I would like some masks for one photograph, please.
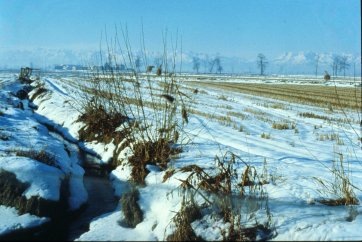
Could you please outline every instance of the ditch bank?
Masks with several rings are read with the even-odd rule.
[[[36,227],[17,230],[13,232],[4,235],[0,235],[0,240],[46,240],[57,241],[62,240],[73,241],[89,230],[90,222],[95,218],[115,210],[118,204],[119,199],[115,197],[113,188],[109,178],[110,167],[101,163],[99,157],[87,150],[76,140],[69,140],[61,131],[56,129],[56,125],[45,117],[37,118],[38,122],[46,127],[53,138],[60,141],[64,144],[64,148],[70,157],[75,155],[78,160],[80,165],[84,168],[85,172],[83,180],[86,189],[88,193],[88,201],[75,211],[67,212],[57,211],[62,215],[53,218],[48,222]],[[32,102],[29,102],[29,107],[33,108]],[[27,96],[20,100],[29,99]]]
[[[88,202],[75,211],[66,213],[62,216],[52,220],[38,227],[27,229],[22,229],[0,237],[0,240],[27,240],[31,241],[44,240],[57,241],[62,240],[73,241],[89,230],[89,225],[92,220],[97,217],[115,210],[118,204],[118,200],[114,195],[113,187],[108,178],[109,173],[105,166],[102,166],[94,162],[100,159],[95,155],[90,153],[79,147],[79,145],[66,139],[58,132],[50,131],[50,134],[56,139],[61,140],[68,149],[77,152],[78,158],[85,169],[85,173],[83,182],[88,194]]]

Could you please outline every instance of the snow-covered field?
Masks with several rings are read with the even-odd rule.
[[[339,161],[342,156],[358,201],[362,201],[362,160],[360,120],[360,112],[348,110],[330,110],[326,107],[307,105],[236,92],[205,85],[199,86],[195,82],[189,83],[186,79],[182,84],[184,93],[190,93],[197,87],[199,91],[192,103],[189,121],[184,130],[190,140],[183,148],[183,152],[169,164],[176,168],[196,164],[212,174],[215,170],[215,155],[221,156],[229,150],[247,163],[255,167],[259,173],[266,169],[270,182],[262,186],[268,195],[268,205],[274,230],[273,240],[362,240],[362,235],[359,229],[362,225],[362,206],[329,206],[319,203],[320,199],[335,198],[335,194],[329,194],[317,180],[334,182],[335,177],[331,171],[334,161]],[[25,111],[17,108],[18,99],[8,93],[16,91],[19,87],[12,73],[0,73],[0,137],[8,137],[0,140],[0,168],[15,173],[18,180],[32,184],[23,194],[26,198],[35,195],[51,200],[59,200],[60,181],[64,175],[70,178],[70,195],[69,202],[72,209],[76,209],[88,198],[82,182],[84,172],[73,155],[68,155],[63,144],[54,139],[40,122],[53,125],[70,140],[78,140],[78,130],[83,126],[77,119],[80,113],[71,105],[72,100],[81,98],[75,90],[75,83],[83,83],[83,78],[62,73],[52,74],[43,73],[41,79],[47,92],[37,97],[33,103],[38,106],[34,113],[28,106],[27,100],[23,101]],[[185,179],[186,174],[177,173],[167,181],[163,183],[164,172],[150,165],[150,172],[146,178],[146,186],[139,188],[140,196],[139,205],[144,214],[143,221],[134,228],[124,228],[118,224],[124,216],[119,206],[114,212],[93,219],[89,231],[80,236],[78,240],[164,240],[172,231],[170,224],[176,212],[180,209],[182,197],[177,191],[181,179]],[[17,215],[13,208],[0,206],[1,217],[6,218],[6,222],[0,221],[0,233],[15,229],[19,223],[24,228],[41,223],[46,219],[30,215]],[[222,240],[221,231],[229,225],[205,216],[191,224],[196,234],[207,240]],[[53,153],[57,158],[59,168],[49,166],[28,158],[13,155],[14,150],[19,148],[44,149]],[[119,166],[109,174],[117,196],[121,196],[126,190],[130,172],[127,167]],[[114,145],[90,142],[83,145],[87,148],[100,155],[103,162],[107,162],[113,153]],[[273,128],[273,124],[285,124],[289,127],[284,129]],[[241,175],[245,167],[238,163],[235,168]],[[315,117],[304,117],[300,113],[314,113]],[[351,86],[350,83],[337,83],[342,86]],[[283,79],[284,84],[289,82]],[[30,96],[37,90],[33,90]]]

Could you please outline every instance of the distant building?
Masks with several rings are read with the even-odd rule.
[[[74,70],[72,71],[79,70],[88,70],[89,68],[85,66],[80,65],[68,64],[64,64],[60,65],[55,65],[54,68],[56,70]]]

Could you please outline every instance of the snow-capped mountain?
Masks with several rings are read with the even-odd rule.
[[[12,50],[0,49],[0,69],[9,68],[18,68],[21,66],[33,66],[43,68],[52,68],[57,64],[78,64],[87,65],[100,64],[100,58],[99,51],[88,50],[52,49],[40,48],[30,50]],[[286,52],[276,56],[266,56],[268,63],[266,69],[266,73],[271,74],[315,74],[317,59],[318,61],[318,73],[320,74],[326,71],[332,72],[332,64],[334,56],[339,55],[347,56],[349,67],[345,74],[349,75],[353,75],[354,67],[356,75],[360,75],[361,71],[361,55],[348,53],[326,53],[304,52]],[[177,55],[176,61],[179,66],[182,61],[182,71],[189,72],[194,72],[194,57],[197,57],[199,64],[199,72],[209,72],[211,64],[217,57],[220,59],[220,64],[224,73],[237,73],[258,74],[258,68],[256,62],[257,54],[253,60],[240,57],[223,56],[222,54],[211,54],[188,51]],[[151,52],[147,52],[148,65],[154,65],[163,58],[161,53],[149,51]],[[120,63],[123,59],[120,53],[113,54]],[[109,59],[104,53],[101,61],[105,62]],[[134,56],[142,56],[141,52],[135,52]],[[172,59],[171,51],[168,55],[168,59]],[[216,71],[215,67],[212,72]]]

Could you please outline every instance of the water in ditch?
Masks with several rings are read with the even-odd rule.
[[[44,227],[44,229],[37,233],[25,235],[27,240],[63,240],[72,241],[78,238],[82,234],[88,231],[90,222],[97,217],[115,210],[118,204],[118,200],[114,195],[113,187],[108,178],[108,172],[95,165],[88,165],[90,164],[94,164],[98,157],[84,151],[75,143],[67,141],[62,135],[56,132],[51,132],[51,135],[64,143],[66,147],[70,148],[74,151],[75,150],[85,170],[84,180],[84,185],[88,193],[88,202],[78,211],[72,214],[66,214],[63,218],[58,221],[54,221]]]

